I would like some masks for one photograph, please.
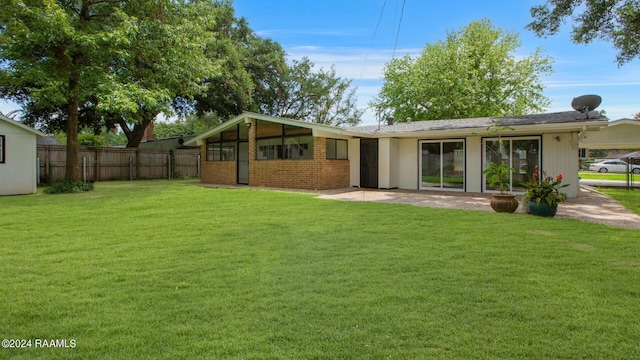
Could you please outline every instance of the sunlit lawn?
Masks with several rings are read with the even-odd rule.
[[[640,189],[630,189],[628,190],[624,188],[599,188],[598,192],[599,191],[611,196],[626,207],[631,210],[640,215]]]
[[[608,180],[627,181],[627,174],[623,173],[602,173],[587,171],[578,172],[581,179],[600,180]],[[636,181],[640,181],[640,175],[636,174],[631,174]]]
[[[0,358],[159,359],[471,359],[503,358],[508,359],[631,359],[640,355],[640,232],[563,219],[550,219],[518,214],[436,209],[391,204],[344,202],[315,199],[312,194],[205,188],[179,181],[99,182],[93,192],[83,194],[0,197],[0,269],[4,279],[0,292],[0,334],[7,339],[75,339],[75,349],[0,349]]]

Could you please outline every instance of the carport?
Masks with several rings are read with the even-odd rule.
[[[589,131],[582,135],[579,145],[580,148],[590,149],[640,149],[640,120],[624,119],[614,121],[610,121],[607,126],[602,128],[598,131]],[[636,151],[620,157],[625,160],[628,164],[640,161],[640,151]],[[629,165],[627,165],[627,189],[631,189],[634,185],[634,179],[637,175],[629,172]]]

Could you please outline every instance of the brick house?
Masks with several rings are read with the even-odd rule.
[[[348,140],[352,137],[344,135],[344,129],[336,127],[262,115],[253,113],[244,113],[186,142],[185,145],[200,145],[202,150],[201,181],[205,183],[230,185],[243,184],[254,186],[318,190],[325,189],[349,187],[350,167],[348,157]]]
[[[608,119],[593,111],[589,115],[576,111],[564,112],[495,118],[483,118],[409,122],[404,123],[343,128],[251,113],[244,113],[186,142],[185,145],[199,145],[202,153],[201,178],[203,183],[232,185],[241,184],[256,186],[317,190],[350,187],[493,193],[499,190],[488,185],[483,171],[491,162],[505,162],[515,169],[510,173],[509,190],[516,193],[524,191],[524,185],[537,164],[549,174],[563,173],[565,182],[571,185],[564,190],[571,197],[578,196],[579,144],[608,124]],[[486,129],[496,120],[512,129],[500,141]]]

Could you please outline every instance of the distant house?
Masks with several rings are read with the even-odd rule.
[[[37,163],[36,146],[37,138],[45,135],[23,124],[12,120],[0,114],[0,195],[11,195],[35,193],[37,189]]]
[[[588,135],[607,126],[608,119],[593,112],[588,115],[575,111],[497,118],[483,118],[409,122],[394,124],[343,128],[251,113],[244,113],[184,143],[201,146],[202,182],[214,184],[245,184],[256,186],[309,189],[326,189],[346,187],[472,192],[498,192],[487,184],[483,171],[491,162],[505,162],[515,169],[510,175],[510,190],[516,193],[524,191],[523,185],[538,165],[550,175],[563,174],[565,183],[571,185],[563,190],[571,197],[577,196],[579,161],[578,155],[579,143]],[[514,130],[502,133],[502,145],[487,129],[496,120]]]

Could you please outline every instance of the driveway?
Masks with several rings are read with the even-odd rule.
[[[345,189],[322,191],[318,198],[346,201],[365,201],[389,203],[397,203],[438,208],[463,209],[485,211],[493,211],[489,204],[491,194],[442,192],[430,191],[355,189]],[[581,186],[578,197],[569,199],[560,205],[556,217],[561,218],[567,218],[625,228],[640,230],[640,216],[632,212],[608,196],[600,193],[589,187]],[[521,204],[516,212],[525,213]]]

